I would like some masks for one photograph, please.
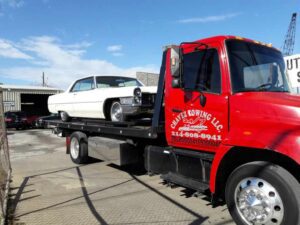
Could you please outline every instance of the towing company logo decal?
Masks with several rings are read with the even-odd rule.
[[[221,143],[222,137],[221,133],[223,126],[218,119],[211,114],[201,110],[195,110],[191,109],[191,110],[184,111],[177,115],[173,120],[170,126],[172,130],[171,132],[172,140],[177,142],[181,142],[189,144],[196,144],[213,146],[217,147]]]

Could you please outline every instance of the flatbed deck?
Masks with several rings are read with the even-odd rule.
[[[80,131],[100,136],[111,135],[123,137],[139,138],[156,139],[158,136],[158,134],[163,132],[163,129],[156,128],[154,129],[151,125],[151,121],[146,121],[124,122],[114,122],[102,120],[85,120],[76,120],[68,122],[64,122],[60,120],[52,120],[44,121],[44,123],[48,125],[53,126],[61,130],[69,132]]]

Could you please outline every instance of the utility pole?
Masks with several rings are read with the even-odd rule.
[[[285,37],[284,44],[282,48],[282,52],[284,56],[288,56],[293,54],[294,46],[295,42],[296,26],[296,21],[297,13],[293,13],[292,16],[291,20],[287,33]]]
[[[45,75],[43,71],[42,78],[42,86],[44,87],[48,86],[47,85],[45,81]]]

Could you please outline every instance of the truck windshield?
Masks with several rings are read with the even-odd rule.
[[[234,93],[239,92],[267,91],[270,92],[289,92],[289,87],[285,72],[285,66],[282,54],[278,51],[272,48],[258,44],[248,42],[239,40],[227,40],[226,43],[229,60],[231,75],[232,90]]]

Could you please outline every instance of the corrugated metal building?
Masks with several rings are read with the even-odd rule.
[[[0,85],[3,91],[3,96],[4,112],[11,111],[16,111],[20,110],[41,115],[48,115],[47,101],[49,96],[55,94],[62,92],[62,91],[56,88],[42,87],[28,86],[6,85]]]

